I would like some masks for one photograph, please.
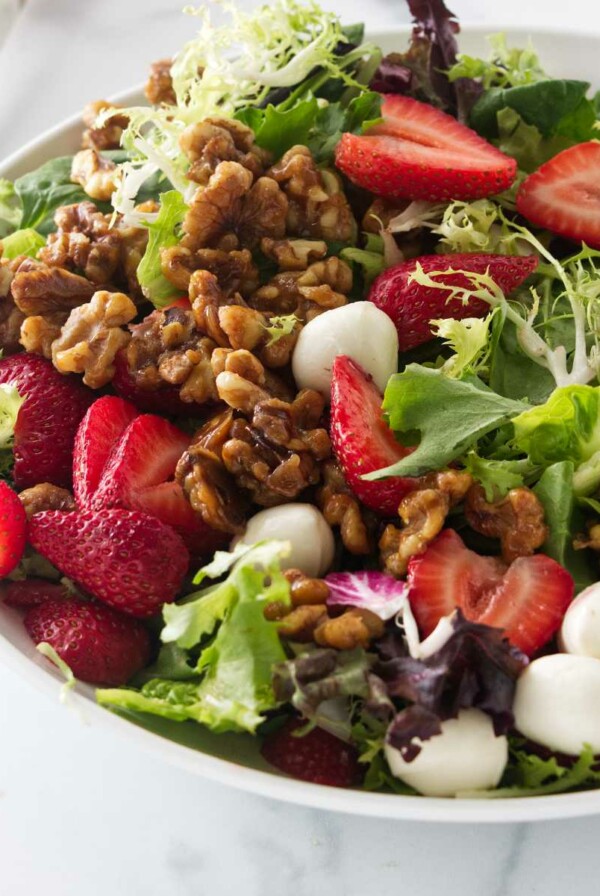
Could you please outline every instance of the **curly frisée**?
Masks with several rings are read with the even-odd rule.
[[[441,0],[407,0],[414,30],[388,55],[364,37],[364,28],[312,3],[276,0],[249,14],[228,1],[186,11],[194,35],[175,57],[154,62],[146,88],[148,104],[122,109],[99,99],[85,108],[81,149],[0,186],[0,595],[46,659],[59,667],[70,689],[79,681],[92,683],[100,705],[165,733],[196,727],[254,744],[266,767],[307,782],[413,796],[473,799],[539,796],[600,787],[600,231],[598,101],[584,80],[553,78],[531,44],[512,48],[502,34],[491,37],[488,59],[460,54],[458,21]]]

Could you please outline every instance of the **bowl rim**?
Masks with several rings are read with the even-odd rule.
[[[95,700],[93,687],[79,683],[71,696],[85,722],[100,725],[138,743],[143,748],[173,765],[219,783],[258,795],[301,806],[361,816],[412,821],[464,823],[508,823],[581,817],[600,813],[600,790],[535,797],[491,800],[481,799],[448,799],[347,790],[308,783],[235,763],[170,740],[98,705]],[[30,651],[23,651],[6,639],[0,629],[0,660],[31,686],[55,699],[62,680],[58,672],[45,661],[32,645]],[[535,37],[568,38],[600,43],[600,33],[592,34],[576,28],[473,24],[461,26],[461,32],[479,37],[498,31],[513,35],[530,34]],[[80,123],[80,115],[76,114],[51,127],[0,162],[0,177],[11,176],[11,171],[20,168],[29,157]],[[111,102],[127,103],[140,97],[141,89],[139,85],[111,96]],[[408,34],[411,26],[401,26],[385,32],[369,31],[367,36],[375,41],[395,35]]]

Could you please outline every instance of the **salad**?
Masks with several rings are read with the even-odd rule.
[[[586,82],[552,78],[531,47],[513,48],[496,34],[486,60],[459,53],[457,21],[441,0],[407,0],[415,23],[411,38],[389,55],[313,1],[276,0],[250,15],[225,2],[228,24],[216,26],[208,9],[192,10],[199,32],[173,59],[155,63],[146,88],[148,104],[122,109],[100,100],[85,109],[81,150],[0,186],[0,590],[37,646],[69,679],[94,683],[99,704],[130,717],[157,717],[256,738],[266,764],[307,782],[429,796],[519,797],[600,786],[600,298],[599,102]]]

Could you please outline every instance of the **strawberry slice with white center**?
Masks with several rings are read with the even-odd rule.
[[[467,619],[504,630],[507,638],[525,653],[531,656],[551,639],[558,629],[574,592],[574,583],[568,572],[554,560],[543,554],[519,558],[508,567],[498,558],[480,556],[467,548],[458,534],[448,528],[437,537],[423,554],[410,560],[408,574],[410,604],[423,637],[431,633],[441,618],[460,608]]]
[[[210,528],[189,504],[180,485],[173,479],[178,461],[189,446],[190,437],[163,418],[148,413],[135,417],[112,450],[91,503],[92,509],[122,508],[144,512],[172,526],[182,537],[191,553],[201,556],[211,554],[217,547],[222,547],[227,536]]]
[[[583,241],[591,247],[600,248],[600,143],[591,141],[576,145],[560,153],[541,166],[538,170],[524,180],[517,195],[517,211],[530,222],[574,241]]]
[[[490,196],[507,189],[515,179],[517,168],[516,161],[502,153],[474,131],[447,114],[427,104],[404,96],[384,95],[381,112],[383,122],[371,128],[363,135],[343,134],[336,150],[336,165],[356,184],[386,198],[422,199],[431,201],[459,199],[468,200]]]
[[[330,434],[334,451],[341,465],[348,485],[364,504],[384,516],[394,516],[403,497],[415,487],[416,479],[396,477],[373,482],[362,480],[363,475],[392,465],[407,455],[410,450],[399,444],[383,418],[381,407],[382,396],[369,375],[354,361],[348,356],[340,355],[335,359],[332,368],[331,407]]]

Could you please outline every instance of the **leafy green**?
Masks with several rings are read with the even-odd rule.
[[[590,494],[600,486],[600,388],[587,385],[572,385],[555,390],[545,404],[529,409],[514,418],[514,445],[528,455],[532,463],[546,467],[556,462],[570,460],[575,464],[574,488],[577,494]]]
[[[482,486],[486,494],[486,500],[491,502],[504,498],[511,489],[524,485],[526,478],[535,470],[527,459],[509,460],[495,460],[479,456],[475,451],[470,451],[464,460],[465,468]]]
[[[14,437],[14,429],[19,411],[26,397],[21,397],[15,386],[8,384],[0,384],[0,480],[10,480],[14,461],[12,448]]]
[[[160,209],[155,220],[147,224],[149,234],[148,245],[137,269],[137,278],[145,296],[158,308],[168,304],[169,299],[180,290],[163,275],[161,265],[161,249],[177,245],[180,238],[180,226],[188,209],[179,191],[171,190],[160,195]]]
[[[443,363],[441,370],[449,377],[460,378],[465,374],[477,375],[486,370],[489,357],[489,344],[490,326],[495,312],[485,318],[465,318],[461,320],[449,318],[430,321],[434,335],[441,339],[455,353]]]
[[[561,765],[554,756],[543,758],[524,749],[522,743],[511,743],[509,763],[501,786],[493,790],[458,793],[458,797],[495,799],[540,796],[555,794],[574,790],[596,788],[600,786],[600,773],[597,769],[597,760],[590,745],[586,745],[577,760],[571,765]]]
[[[575,551],[573,547],[573,534],[583,529],[583,517],[576,504],[573,488],[574,464],[570,461],[563,461],[549,466],[543,473],[534,490],[543,507],[548,528],[548,536],[542,548],[543,552],[557,561],[569,571],[574,578],[577,593],[597,580],[597,574],[590,569],[585,553]]]
[[[440,371],[410,363],[402,373],[392,376],[385,391],[383,406],[391,428],[405,444],[418,443],[414,451],[390,467],[368,474],[364,478],[371,481],[392,476],[419,476],[432,470],[439,470],[474,446],[481,437],[506,423],[514,416],[527,409],[527,405],[503,397],[494,393],[475,377],[463,381],[449,378]],[[414,437],[416,433],[420,434],[420,441]]]
[[[24,255],[35,258],[39,250],[44,246],[46,242],[45,238],[36,231],[30,228],[18,230],[7,236],[2,239],[2,257],[8,259],[13,259],[20,255]]]
[[[498,137],[498,113],[507,107],[517,112],[526,123],[535,126],[544,138],[559,135],[568,136],[579,142],[594,137],[595,110],[592,102],[585,97],[590,85],[585,81],[549,79],[530,84],[506,88],[492,88],[484,93],[471,110],[470,124],[479,133],[488,138]]]
[[[192,719],[218,732],[243,730],[254,732],[263,719],[265,712],[276,707],[277,702],[272,685],[272,668],[286,659],[276,624],[265,619],[264,610],[266,604],[276,600],[289,606],[289,584],[283,575],[279,561],[290,549],[286,543],[271,541],[252,546],[240,545],[231,553],[218,552],[212,563],[199,572],[197,580],[227,575],[224,580],[190,596],[178,605],[165,605],[162,612],[166,624],[160,636],[165,645],[176,645],[168,654],[162,651],[155,671],[164,670],[171,678],[154,678],[144,683],[139,691],[127,689],[106,689],[96,692],[99,703],[117,708],[150,713],[176,720]]]
[[[560,152],[578,142],[566,136],[557,134],[550,137],[543,137],[538,128],[534,125],[525,122],[518,112],[508,106],[497,112],[498,134],[497,145],[502,152],[516,159],[519,169],[527,173],[531,173]]]
[[[252,106],[237,112],[235,117],[254,131],[256,142],[259,146],[272,152],[276,159],[280,158],[288,149],[297,144],[306,145],[310,133],[315,126],[315,121],[319,111],[319,105],[317,99],[312,95],[304,99],[300,99],[290,108],[279,108],[270,104],[265,108],[259,108]]]
[[[37,169],[17,179],[14,184],[15,191],[22,205],[22,218],[20,222],[21,229],[32,228],[45,236],[54,229],[53,217],[56,210],[61,206],[84,201],[90,199],[80,185],[72,183],[70,178],[72,161],[72,156],[63,156],[47,162]]]
[[[451,83],[461,78],[471,78],[480,80],[485,91],[493,87],[512,87],[536,82],[548,78],[530,41],[525,49],[507,47],[505,34],[499,33],[487,37],[491,50],[490,58],[486,60],[462,54],[457,54],[457,61],[448,72],[448,77]]]
[[[343,133],[361,134],[371,126],[381,121],[381,95],[372,91],[365,91],[354,98],[346,105],[340,102],[329,104],[320,108],[317,113],[314,126],[308,139],[307,144],[318,163],[325,164],[333,159],[335,149]]]
[[[365,233],[365,248],[348,247],[344,248],[339,254],[344,261],[358,265],[362,270],[364,284],[365,290],[368,290],[374,280],[386,267],[385,261],[383,240],[380,235]]]
[[[12,182],[4,178],[0,178],[0,238],[3,238],[15,230],[19,228],[22,217],[22,209],[20,201]]]
[[[294,313],[286,315],[274,316],[270,318],[269,325],[265,325],[265,329],[270,337],[267,345],[270,346],[275,344],[283,337],[291,335],[296,327],[300,320]]]
[[[68,694],[76,685],[77,681],[73,672],[69,665],[63,660],[52,645],[47,642],[43,641],[35,645],[38,651],[55,665],[64,677],[65,681],[61,688],[60,697],[61,702],[66,702]]]

